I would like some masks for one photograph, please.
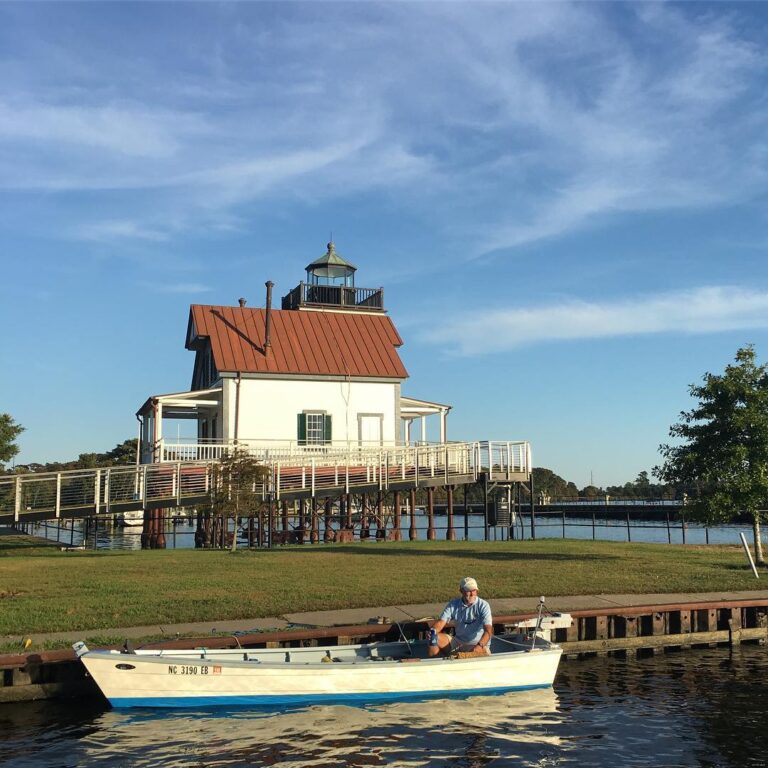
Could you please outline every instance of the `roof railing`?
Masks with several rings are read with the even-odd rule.
[[[340,308],[370,311],[384,311],[383,288],[365,288],[336,285],[317,285],[301,282],[298,286],[290,291],[282,300],[282,309],[297,309],[303,306],[315,307],[328,306]]]

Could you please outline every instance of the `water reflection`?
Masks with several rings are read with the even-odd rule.
[[[470,766],[484,765],[503,754],[516,760],[526,760],[531,749],[538,753],[541,744],[558,740],[546,731],[557,708],[557,697],[552,690],[492,697],[477,697],[461,700],[441,700],[424,703],[401,703],[372,708],[337,706],[312,707],[280,714],[238,712],[175,714],[168,718],[146,715],[105,713],[103,725],[111,732],[121,734],[121,749],[129,751],[131,764],[139,766],[148,746],[182,756],[180,762],[166,761],[166,765],[181,765],[210,756],[212,747],[220,755],[208,765],[401,765],[458,764]],[[94,754],[89,743],[80,758],[86,760]],[[163,735],[171,732],[180,736],[170,744]],[[103,755],[103,743],[93,745]],[[191,743],[187,735],[194,730],[195,738]]]
[[[708,528],[700,524],[686,523],[685,535],[679,522],[674,523],[669,530],[663,522],[633,519],[629,534],[625,523],[619,520],[598,520],[595,526],[590,518],[569,518],[565,524],[554,515],[536,517],[536,535],[537,539],[552,538],[594,539],[608,541],[627,541],[630,537],[632,542],[688,544],[739,544],[739,534],[744,533],[751,538],[752,530],[750,526],[732,524]],[[34,535],[50,539],[64,546],[84,546],[91,548],[121,550],[140,548],[142,525],[120,526],[115,519],[100,520],[97,529],[83,527],[82,521],[62,521],[61,527],[49,522],[30,526],[30,532]],[[168,549],[194,547],[196,522],[193,515],[165,520],[163,531]],[[474,514],[469,516],[465,527],[463,514],[458,513],[453,516],[458,540],[482,541],[485,535],[482,517]],[[530,538],[530,518],[518,518],[514,535],[519,539]],[[436,516],[435,521],[436,536],[440,541],[446,538],[447,521],[445,516]],[[426,540],[428,521],[424,515],[418,515],[416,521],[417,538]],[[507,540],[510,536],[509,529],[493,526],[489,531],[490,540]],[[407,532],[410,525],[408,514],[403,514],[400,528]],[[247,538],[240,528],[239,545],[247,546]]]
[[[458,766],[466,768],[485,766],[629,766],[759,767],[768,764],[768,734],[765,727],[768,704],[768,655],[762,647],[746,646],[732,653],[722,648],[657,655],[640,659],[600,658],[562,663],[554,689],[484,697],[389,704],[375,707],[320,706],[281,712],[242,710],[174,711],[107,711],[101,703],[7,705],[0,708],[0,763],[16,766],[297,766]]]

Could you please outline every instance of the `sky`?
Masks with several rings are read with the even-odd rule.
[[[681,412],[693,405],[687,389],[708,371],[721,372],[742,345],[754,343],[759,362],[768,360],[768,8],[760,3],[107,3],[0,3],[0,409],[24,426],[17,463],[69,460],[84,452],[108,450],[137,433],[136,411],[149,395],[189,389],[194,355],[183,349],[190,303],[264,305],[265,280],[273,280],[278,298],[304,279],[304,266],[323,254],[331,234],[340,253],[357,267],[357,286],[384,287],[385,305],[405,342],[400,354],[410,374],[402,393],[451,405],[449,439],[530,440],[535,465],[547,467],[580,486],[624,484],[660,462],[658,447]]]

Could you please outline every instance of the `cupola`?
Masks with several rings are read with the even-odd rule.
[[[336,252],[334,242],[330,241],[327,245],[327,250],[325,254],[311,263],[306,268],[308,285],[337,285],[347,287],[354,287],[354,275],[357,268],[345,260],[341,255]]]
[[[333,312],[342,311],[346,312],[351,311],[374,313],[384,312],[383,297],[383,288],[361,288],[355,286],[355,273],[357,268],[336,252],[334,242],[327,243],[327,250],[325,254],[309,264],[305,269],[307,278],[282,298],[282,310],[308,310]]]

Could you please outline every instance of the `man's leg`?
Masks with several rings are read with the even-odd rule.
[[[445,633],[441,632],[437,634],[437,645],[430,645],[428,648],[428,657],[434,657],[440,655],[438,654],[446,655],[450,654],[452,637]]]

